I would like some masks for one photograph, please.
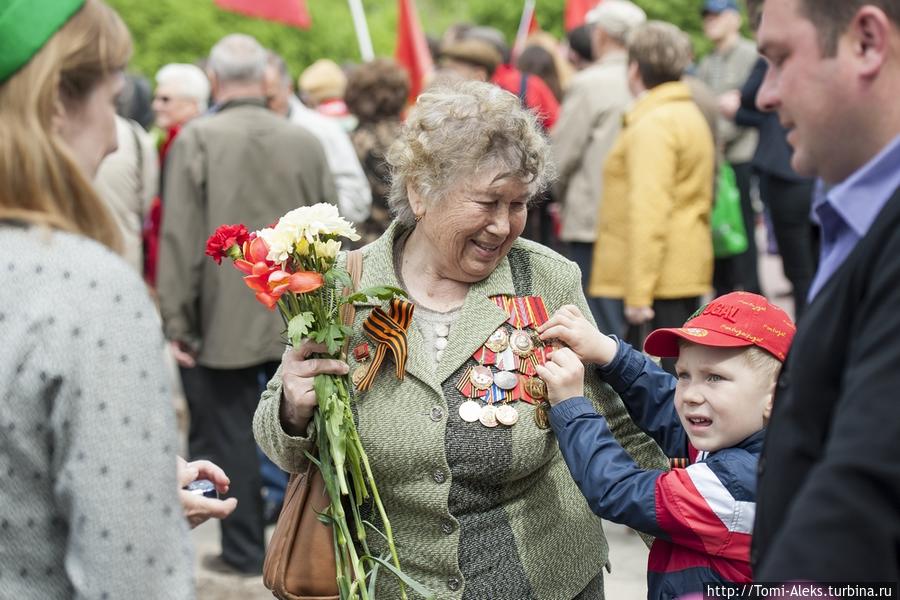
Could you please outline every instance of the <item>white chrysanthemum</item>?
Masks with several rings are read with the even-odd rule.
[[[314,244],[316,256],[323,258],[332,259],[336,257],[341,248],[341,241],[330,239],[324,242],[317,240]]]
[[[295,245],[297,240],[297,236],[287,228],[276,227],[276,228],[267,228],[259,231],[258,236],[264,240],[269,248],[267,259],[275,263],[281,264],[285,263],[293,251]]]
[[[347,238],[354,241],[360,239],[352,224],[339,215],[337,207],[327,203],[319,203],[311,206],[301,207],[286,214],[279,222],[277,227],[289,230],[298,237],[303,236],[311,243],[318,237],[324,235],[332,235]]]

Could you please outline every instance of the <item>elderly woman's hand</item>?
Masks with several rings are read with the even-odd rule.
[[[179,488],[179,496],[185,516],[191,528],[195,528],[210,518],[224,519],[232,513],[237,505],[237,501],[234,497],[223,500],[205,497]],[[230,480],[221,468],[208,460],[200,460],[187,463],[182,457],[177,457],[177,474],[179,487],[183,488],[197,479],[208,479],[215,485],[217,492],[224,493],[228,491]]]
[[[284,431],[290,435],[302,436],[317,404],[314,386],[314,377],[319,374],[345,375],[349,370],[349,366],[344,362],[338,360],[323,358],[309,358],[312,354],[328,352],[325,344],[317,344],[307,340],[299,348],[287,351],[283,356],[281,365],[282,387],[282,398],[280,416]]]

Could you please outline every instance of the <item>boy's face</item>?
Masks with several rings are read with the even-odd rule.
[[[675,393],[675,407],[692,445],[699,450],[710,452],[733,446],[762,429],[770,414],[774,385],[773,379],[751,366],[744,354],[746,348],[720,348],[686,343],[681,349],[676,365],[678,380]]]

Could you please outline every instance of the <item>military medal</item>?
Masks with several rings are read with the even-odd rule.
[[[491,428],[497,427],[498,423],[495,406],[488,404],[482,407],[481,406],[479,421],[485,426]]]
[[[351,375],[351,380],[354,386],[358,388],[367,375],[370,366],[368,362],[370,354],[368,344],[362,343],[354,348],[353,353],[354,357],[357,361],[359,363]]]
[[[524,382],[524,389],[527,394],[536,401],[540,401],[546,399],[546,386],[543,380],[538,377],[527,377]]]
[[[526,331],[522,329],[517,329],[510,334],[509,343],[511,348],[516,355],[523,358],[530,356],[534,349],[534,343],[530,334]]]
[[[490,388],[493,382],[493,375],[490,368],[483,365],[479,365],[472,368],[469,374],[469,380],[476,389],[480,391],[484,391]]]
[[[465,422],[472,423],[479,421],[481,414],[482,408],[480,404],[470,399],[461,404],[458,410],[460,418]]]
[[[550,402],[542,401],[535,407],[534,418],[537,427],[541,429],[549,429],[550,427],[549,412],[551,407],[549,403]]]
[[[507,426],[515,425],[519,418],[519,413],[514,407],[508,404],[504,404],[497,407],[495,411],[496,420],[500,423]]]
[[[494,384],[500,389],[508,391],[514,389],[518,383],[518,377],[513,373],[509,371],[499,371],[493,376]]]
[[[504,327],[500,327],[492,334],[484,345],[490,350],[496,353],[503,353],[509,346],[509,335]]]

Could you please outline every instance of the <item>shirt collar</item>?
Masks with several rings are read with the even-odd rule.
[[[839,184],[829,187],[821,181],[817,183],[813,209],[821,217],[821,210],[826,203],[857,236],[862,237],[866,234],[880,212],[900,184],[900,136],[897,136],[871,160],[845,180]]]

